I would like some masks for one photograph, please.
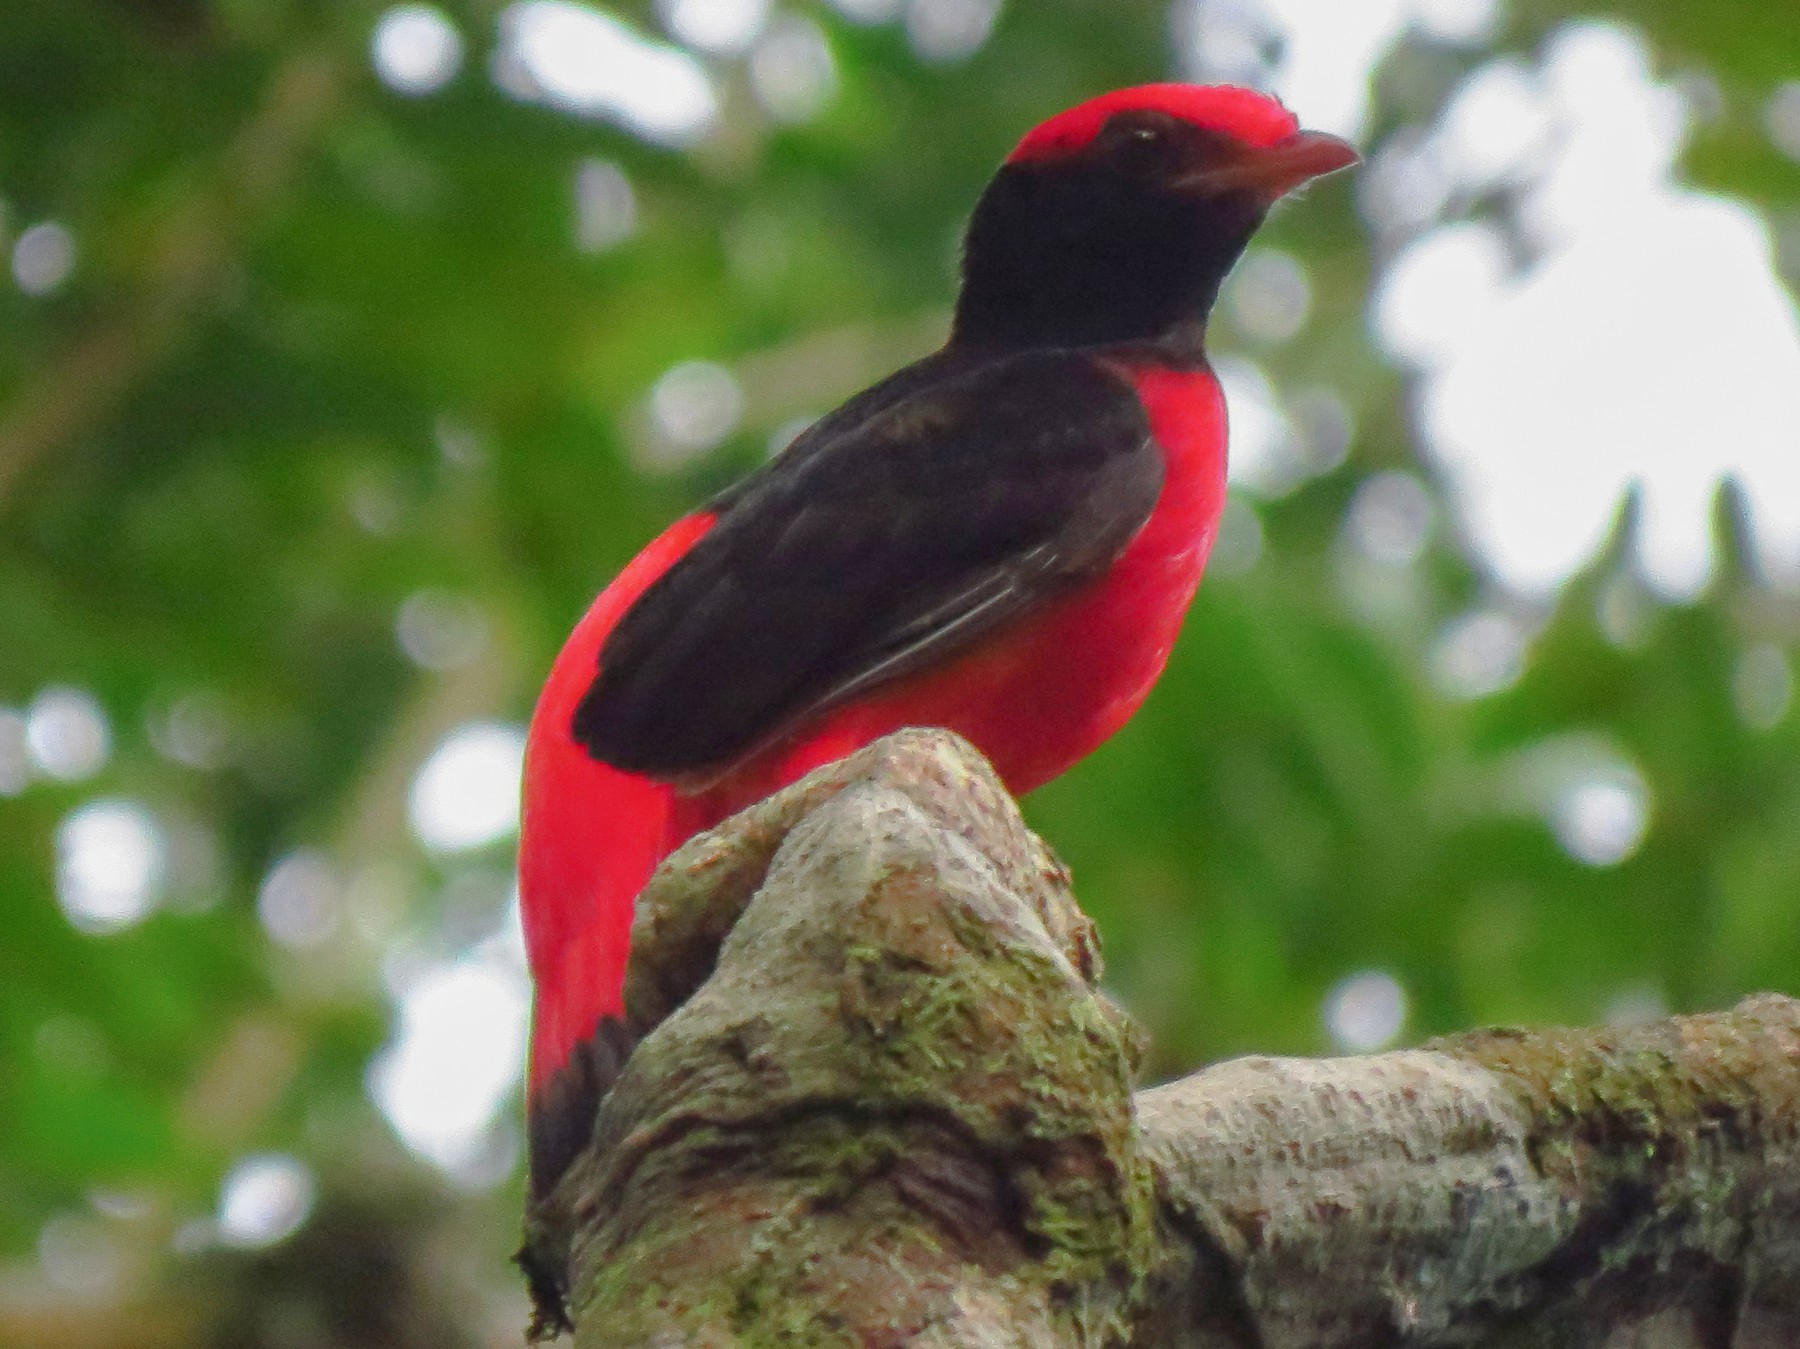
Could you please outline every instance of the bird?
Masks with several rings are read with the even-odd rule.
[[[822,765],[904,726],[948,727],[973,743],[1016,796],[1048,782],[1106,741],[1136,710],[1165,666],[1217,530],[1226,490],[1226,405],[1205,353],[1206,323],[1225,277],[1277,199],[1358,159],[1345,140],[1305,129],[1277,99],[1240,87],[1164,83],[1114,90],[1059,112],[1024,135],[980,195],[965,231],[958,299],[945,345],[845,401],[771,460],[653,539],[591,604],[555,660],[528,727],[518,871],[522,918],[535,995],[527,1095],[529,1193],[547,1195],[590,1138],[597,1104],[629,1051],[622,996],[634,901],[660,860],[689,838]]]

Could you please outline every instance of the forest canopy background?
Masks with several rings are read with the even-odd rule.
[[[518,1090],[527,1002],[510,877],[522,724],[551,656],[589,598],[661,524],[777,449],[808,419],[943,337],[961,221],[993,166],[1028,125],[1097,90],[1159,78],[1229,79],[1274,87],[1309,125],[1355,138],[1367,163],[1280,210],[1226,289],[1210,339],[1233,403],[1233,500],[1209,576],[1162,686],[1124,734],[1027,805],[1103,929],[1111,985],[1152,1031],[1157,1075],[1234,1053],[1362,1051],[1479,1023],[1628,1020],[1800,989],[1800,717],[1792,711],[1800,581],[1800,27],[1766,2],[1509,0],[693,0],[385,5],[328,0],[9,0],[0,14],[0,813],[0,1338],[7,1345],[515,1344],[524,1298],[507,1266],[520,1200]]]

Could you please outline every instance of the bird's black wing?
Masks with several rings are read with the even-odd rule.
[[[1164,469],[1142,406],[1125,378],[1082,352],[1030,353],[972,365],[939,356],[848,404],[715,504],[718,520],[622,617],[602,646],[597,676],[574,715],[573,734],[595,757],[628,771],[672,779],[701,777],[724,770],[809,718],[864,691],[944,659],[1065,589],[1104,573],[1150,514],[1160,491]]]

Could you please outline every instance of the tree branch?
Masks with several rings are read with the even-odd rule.
[[[1661,1346],[1702,1349],[1800,1344],[1800,1003],[1767,995],[1724,1015],[1678,1019],[1632,1032],[1488,1031],[1384,1056],[1323,1061],[1243,1059],[1132,1097],[1135,1031],[1098,991],[1093,937],[1057,866],[974,751],[944,733],[909,732],[880,743],[755,807],[673,856],[640,902],[628,1004],[643,1038],[601,1107],[592,1148],[527,1222],[534,1252],[568,1262],[578,1346],[1191,1346]]]

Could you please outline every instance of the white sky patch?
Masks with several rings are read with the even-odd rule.
[[[1188,77],[1208,82],[1232,82],[1270,90],[1298,115],[1306,127],[1354,137],[1362,128],[1368,112],[1370,75],[1405,31],[1414,8],[1409,0],[1360,0],[1352,5],[1341,0],[1187,0],[1170,11],[1175,40]]]
[[[1437,41],[1455,44],[1473,44],[1488,40],[1492,35],[1500,17],[1500,0],[1412,0],[1410,7],[1414,24],[1420,34]]]
[[[371,1064],[366,1083],[370,1094],[404,1143],[416,1153],[457,1176],[480,1168],[492,1149],[493,1129],[522,1076],[529,1015],[529,982],[511,946],[498,936],[467,958],[418,970],[405,980],[399,1000],[399,1027],[394,1039]]]
[[[1775,575],[1800,576],[1800,322],[1772,267],[1772,242],[1764,219],[1739,203],[1673,186],[1670,176],[1684,125],[1676,93],[1651,81],[1641,44],[1622,29],[1584,23],[1566,28],[1552,41],[1536,82],[1555,129],[1549,167],[1526,194],[1523,220],[1545,255],[1517,275],[1507,271],[1489,226],[1462,223],[1436,229],[1401,252],[1378,289],[1372,311],[1376,331],[1393,354],[1423,370],[1420,412],[1428,447],[1440,461],[1471,545],[1508,589],[1533,596],[1552,591],[1590,558],[1601,543],[1629,484],[1642,484],[1641,566],[1654,589],[1676,599],[1698,594],[1713,574],[1710,504],[1719,482],[1733,474],[1746,490],[1761,558]],[[1544,139],[1536,130],[1481,160],[1483,177],[1530,159]],[[1501,79],[1516,103],[1516,70]]]
[[[1471,221],[1449,225],[1429,232],[1410,243],[1393,260],[1372,301],[1371,324],[1378,339],[1391,356],[1420,368],[1451,360],[1483,326],[1504,295],[1509,267],[1506,245],[1497,228],[1485,222]]]
[[[105,799],[87,803],[66,816],[56,830],[56,886],[58,901],[72,924],[85,932],[100,933],[118,931],[140,922],[152,912],[165,891],[168,867],[167,839],[155,818],[143,805],[132,801]]]
[[[1379,64],[1409,30],[1436,42],[1463,44],[1484,41],[1498,21],[1499,0],[1216,0],[1180,0],[1170,11],[1172,35],[1187,77],[1206,82],[1230,82],[1270,90],[1298,115],[1304,126],[1354,138],[1363,130],[1369,110],[1371,77]]]
[[[409,794],[409,820],[417,836],[429,849],[456,851],[486,846],[517,832],[525,739],[524,729],[515,725],[477,721],[459,727],[444,738],[418,771]]]
[[[1358,4],[1337,0],[1263,0],[1284,38],[1272,75],[1271,88],[1308,128],[1353,137],[1362,130],[1368,111],[1370,74],[1403,33],[1410,13],[1407,0],[1359,0]]]
[[[1520,58],[1506,54],[1470,71],[1447,101],[1432,133],[1431,148],[1458,187],[1474,192],[1519,180],[1548,163],[1557,135],[1557,124],[1533,70]]]
[[[413,97],[433,93],[453,79],[461,67],[463,56],[462,37],[443,11],[430,4],[405,4],[387,10],[376,23],[371,37],[370,52],[372,64],[379,78],[394,91]]]
[[[496,54],[494,76],[499,86],[517,98],[543,103],[573,114],[614,120],[648,141],[672,147],[689,146],[713,127],[719,112],[719,97],[704,66],[687,51],[646,38],[617,18],[569,0],[522,0],[500,14],[501,44]]]
[[[657,0],[656,9],[667,31],[679,42],[713,55],[732,56],[743,54],[761,33],[769,18],[770,0]]]

